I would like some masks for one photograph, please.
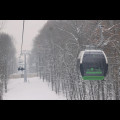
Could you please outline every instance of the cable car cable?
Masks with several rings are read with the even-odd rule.
[[[25,20],[23,20],[23,26],[22,33],[22,37],[21,48],[21,52],[19,58],[19,63],[20,61],[20,57],[21,59],[23,45],[24,39],[24,30]],[[21,70],[19,66],[18,71]]]
[[[24,38],[24,30],[25,20],[23,20],[23,28],[22,33],[22,37],[21,50],[21,55],[22,53],[23,44]]]

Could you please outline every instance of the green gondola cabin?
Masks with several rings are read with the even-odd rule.
[[[80,54],[78,58],[79,60],[80,70],[83,80],[104,80],[105,76],[106,77],[108,69],[108,62],[107,58],[105,54],[102,50],[86,50],[81,52],[80,53]]]

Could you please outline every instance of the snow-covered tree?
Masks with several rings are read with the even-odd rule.
[[[16,63],[15,52],[16,51],[12,40],[11,36],[8,36],[10,35],[4,33],[0,33],[0,99],[2,99],[3,88],[4,88],[6,93],[7,91],[7,82],[10,74],[14,73],[15,71],[14,66],[15,68]]]
[[[47,23],[44,27],[36,37],[34,41],[33,55],[35,59],[36,65],[38,68],[40,77],[48,81],[51,85],[53,90],[58,94],[61,92],[68,98],[66,99],[74,100],[72,99],[83,100],[89,99],[92,100],[101,100],[116,99],[120,99],[119,92],[119,75],[120,61],[119,63],[120,55],[120,21],[118,20],[52,20],[47,22]],[[80,74],[79,65],[77,64],[78,56],[80,52],[80,51],[84,50],[86,45],[93,45],[100,49],[104,50],[108,58],[109,64],[109,72],[107,76],[104,81],[83,81],[81,78]],[[101,30],[100,25],[104,26],[105,27]],[[102,39],[101,37],[101,33],[102,31]]]

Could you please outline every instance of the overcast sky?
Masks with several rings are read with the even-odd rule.
[[[42,29],[46,22],[46,20],[25,20],[25,25],[24,38],[23,49],[26,50],[31,50],[32,46],[32,42],[34,38],[38,33],[39,30]],[[4,28],[2,31],[7,33],[12,36],[13,36],[15,45],[18,53],[19,54],[21,46],[22,36],[22,30],[23,24],[23,20],[6,20]]]

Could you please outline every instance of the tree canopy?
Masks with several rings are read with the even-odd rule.
[[[36,71],[40,72],[39,73],[39,76],[48,81],[51,85],[53,90],[55,90],[57,94],[62,93],[67,97],[67,99],[78,99],[82,100],[89,99],[95,100],[96,99],[100,100],[100,99],[104,100],[104,99],[108,100],[109,99],[120,99],[119,86],[119,75],[120,61],[119,63],[120,55],[120,20],[51,20],[46,23],[46,24],[43,29],[39,32],[39,34],[34,40],[34,45],[31,56],[34,56],[34,60],[30,61],[30,65],[32,63],[36,63]],[[100,49],[104,50],[108,58],[109,64],[109,72],[107,76],[104,81],[84,81],[82,80],[80,75],[79,66],[77,63],[78,56],[80,52],[80,51],[84,50],[86,45],[93,45]],[[104,41],[101,41],[101,30],[99,26],[99,25],[103,25],[104,27],[102,32]]]

